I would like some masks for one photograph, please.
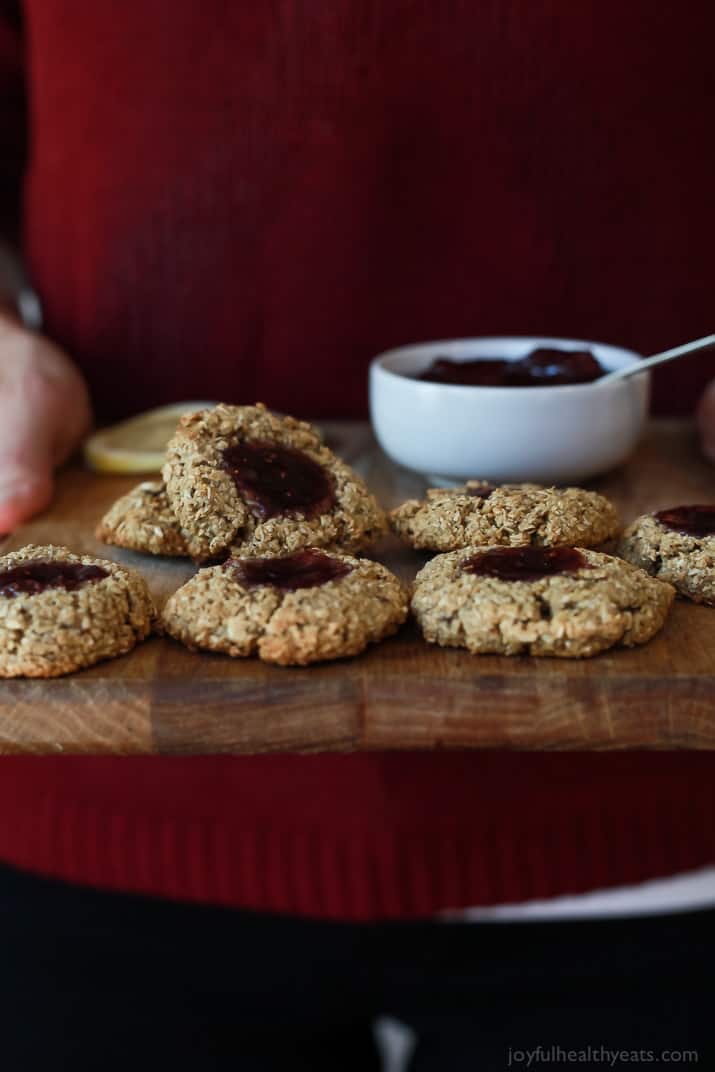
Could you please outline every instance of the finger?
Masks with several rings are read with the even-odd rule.
[[[86,386],[77,369],[61,351],[42,337],[16,329],[2,337],[0,369],[0,532],[10,530],[47,506],[52,494],[54,468],[63,461],[77,445],[91,421],[91,409]]]
[[[710,461],[715,462],[715,380],[708,385],[700,401],[696,414],[696,418],[703,452]]]
[[[4,467],[0,473],[0,533],[6,534],[11,532],[24,522],[47,507],[52,497],[53,485],[51,470],[49,468],[41,470],[31,470],[13,467]]]
[[[21,406],[8,405],[0,410],[0,532],[6,533],[11,531],[47,506],[52,496],[53,454],[51,440],[51,422],[41,410],[43,419],[36,420],[38,411]]]

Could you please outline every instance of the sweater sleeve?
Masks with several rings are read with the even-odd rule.
[[[25,160],[26,136],[26,104],[23,71],[23,60],[22,21],[19,0],[0,0],[0,237],[16,243],[20,237],[21,194],[22,176]]]

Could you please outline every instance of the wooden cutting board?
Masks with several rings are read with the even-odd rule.
[[[678,600],[663,631],[647,646],[579,661],[474,655],[424,644],[413,624],[358,658],[298,670],[268,666],[255,659],[233,660],[225,656],[191,653],[171,640],[152,638],[129,655],[62,679],[0,681],[0,753],[200,754],[238,752],[453,748],[568,749],[715,749],[715,610]],[[98,544],[92,533],[97,520],[113,500],[136,482],[136,478],[97,477],[76,466],[62,473],[53,508],[6,540],[2,550],[50,542],[121,561],[143,572],[159,605],[194,572],[190,564],[134,554]],[[592,484],[616,502],[627,521],[644,512],[686,502],[715,501],[715,471],[698,456],[692,426],[681,422],[653,422],[639,450],[626,467]],[[373,445],[367,426],[351,423],[327,428],[332,446],[361,471],[386,507],[422,492],[422,480],[391,465]],[[376,557],[409,580],[426,558],[387,540]]]

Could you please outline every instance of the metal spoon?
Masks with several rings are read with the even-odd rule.
[[[702,338],[662,352],[644,359],[635,364],[620,368],[610,372],[596,381],[599,385],[633,377],[653,367],[693,353],[715,347],[715,333]]]

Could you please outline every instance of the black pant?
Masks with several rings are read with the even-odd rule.
[[[0,871],[0,1067],[3,1072],[144,1072],[209,1072],[213,1069],[366,1072],[381,1068],[371,1029],[375,1016],[393,1016],[414,1028],[417,1036],[410,1072],[479,1072],[555,1068],[666,1068],[697,1063],[687,1051],[698,1051],[700,1069],[715,1068],[715,911],[592,922],[493,924],[404,924],[352,925],[295,920],[97,892],[35,878],[3,867]],[[630,1051],[628,1061],[607,1054],[616,1049]]]

